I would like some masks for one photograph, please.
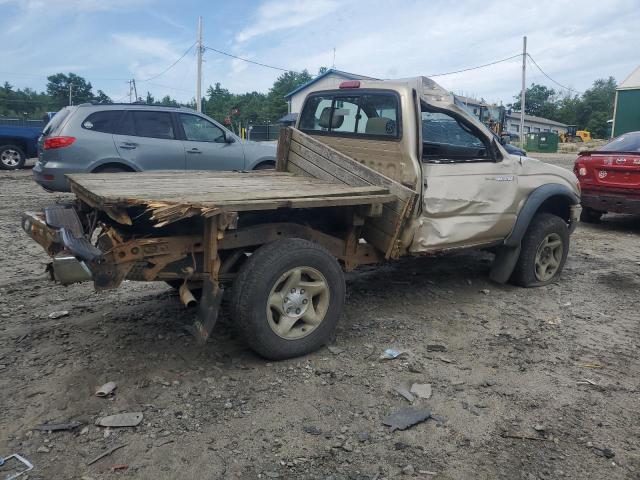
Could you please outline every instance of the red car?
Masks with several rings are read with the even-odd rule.
[[[580,152],[574,164],[574,172],[579,179],[581,190],[582,215],[581,220],[587,222],[597,222],[602,215],[608,212],[635,214],[640,214],[640,131],[623,134],[596,150]]]

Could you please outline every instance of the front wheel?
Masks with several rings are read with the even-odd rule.
[[[7,170],[15,170],[19,169],[23,167],[26,161],[26,156],[23,150],[19,147],[15,145],[4,145],[0,147],[0,168]]]
[[[512,283],[525,287],[543,286],[553,282],[559,277],[565,264],[569,248],[569,232],[565,221],[555,215],[547,213],[540,213],[533,218],[522,241],[521,252],[511,278]]]
[[[284,359],[307,354],[316,350],[328,342],[337,323],[344,303],[345,287],[343,272],[335,258],[319,245],[300,239],[283,239],[263,246],[250,256],[241,268],[233,286],[231,305],[233,319],[240,334],[252,349],[268,359]]]

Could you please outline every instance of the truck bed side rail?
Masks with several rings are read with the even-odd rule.
[[[383,205],[382,216],[367,218],[363,230],[363,236],[366,241],[384,253],[385,258],[398,258],[406,249],[399,237],[405,223],[410,216],[418,195],[414,191],[338,151],[322,143],[316,139],[292,127],[286,127],[280,133],[276,170],[283,172],[290,172],[329,181],[335,181],[352,186],[379,186],[385,188],[396,197],[395,201]]]

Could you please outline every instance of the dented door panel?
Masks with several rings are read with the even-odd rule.
[[[486,243],[506,238],[515,223],[518,204],[518,178],[510,157],[501,162],[431,163],[423,163],[425,186],[422,203],[422,212],[416,223],[416,229],[410,252],[415,253]]]

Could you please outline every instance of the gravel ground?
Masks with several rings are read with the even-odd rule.
[[[212,341],[200,348],[182,328],[193,320],[168,286],[128,282],[117,291],[96,294],[88,284],[65,287],[49,282],[42,273],[49,257],[19,229],[20,212],[38,209],[66,196],[46,193],[31,182],[29,170],[0,173],[0,242],[0,373],[0,457],[19,451],[35,465],[29,479],[104,479],[120,477],[143,479],[199,478],[367,479],[400,478],[447,479],[607,479],[640,478],[639,317],[636,301],[640,284],[640,220],[632,217],[606,216],[600,225],[581,225],[573,236],[571,252],[561,282],[534,290],[492,284],[487,278],[490,256],[480,253],[406,260],[349,274],[347,306],[331,347],[298,359],[269,363],[251,353],[234,335],[226,318],[216,326]],[[382,423],[384,416],[411,404],[394,390],[415,383],[432,385],[432,398],[414,400],[414,407],[430,409],[437,418],[394,433]],[[122,412],[144,412],[141,425],[130,428],[96,427],[96,418]],[[48,433],[32,430],[37,424],[78,420],[84,424],[74,430]],[[109,381],[118,383],[113,396],[95,398],[95,387]],[[574,155],[545,155],[544,160],[570,168]],[[398,359],[382,361],[378,358],[387,347],[408,351]],[[125,444],[113,453],[87,466],[101,452]],[[62,311],[69,315],[52,319],[50,313]]]

